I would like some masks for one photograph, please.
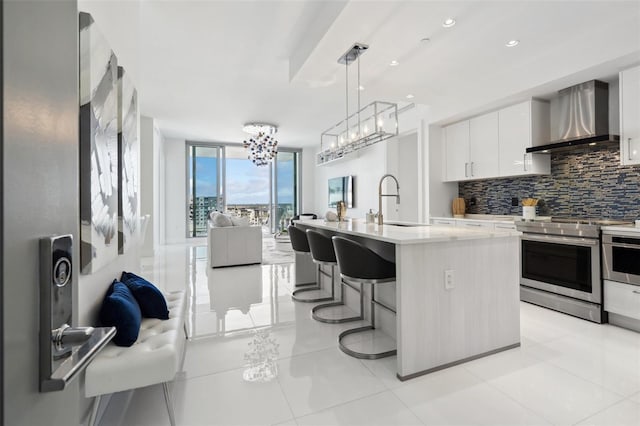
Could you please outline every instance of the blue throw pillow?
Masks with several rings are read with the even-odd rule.
[[[138,303],[140,307],[143,317],[154,318],[165,320],[169,318],[169,312],[165,298],[161,291],[151,283],[143,278],[132,273],[123,271],[120,279],[131,291]]]
[[[134,344],[138,337],[142,318],[140,308],[132,293],[126,285],[115,280],[109,288],[101,306],[99,317],[101,323],[105,326],[116,326],[116,334],[113,340],[116,345],[121,346],[130,346]]]

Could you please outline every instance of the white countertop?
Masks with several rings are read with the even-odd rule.
[[[520,232],[512,230],[474,229],[456,227],[423,225],[417,226],[401,226],[386,224],[381,226],[371,223],[367,224],[364,219],[354,219],[344,222],[326,222],[322,219],[314,220],[300,220],[295,222],[301,225],[353,235],[366,237],[395,244],[413,244],[447,242],[459,240],[465,240],[521,236]]]

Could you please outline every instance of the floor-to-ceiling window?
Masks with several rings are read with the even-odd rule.
[[[251,224],[265,226],[272,234],[284,230],[294,215],[299,214],[300,186],[300,150],[281,149],[274,161],[265,166],[257,166],[248,159],[246,150],[239,144],[212,144],[187,142],[187,228],[189,237],[199,237],[207,235],[207,220],[211,210],[224,211],[240,216],[248,218]]]
[[[208,146],[189,144],[187,148],[187,204],[188,236],[192,237],[207,236],[207,220],[210,211],[222,209],[224,204],[221,180],[221,160],[222,148],[218,146]]]
[[[298,213],[298,199],[299,153],[294,151],[280,151],[276,159],[273,173],[272,194],[273,208],[276,219],[273,223],[271,229],[272,232],[277,232],[285,229],[292,217]]]
[[[269,218],[270,182],[270,166],[256,166],[247,157],[246,149],[239,146],[225,146],[225,168],[226,210],[234,215],[248,218],[251,224],[258,225],[263,225],[267,223]]]

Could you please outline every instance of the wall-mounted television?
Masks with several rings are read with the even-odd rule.
[[[328,201],[329,207],[336,207],[338,201],[345,201],[348,208],[354,207],[354,176],[345,176],[328,179]]]

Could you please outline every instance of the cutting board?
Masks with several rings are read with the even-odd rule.
[[[453,216],[456,217],[464,217],[466,206],[465,207],[465,202],[463,198],[458,197],[453,200],[452,206]]]

